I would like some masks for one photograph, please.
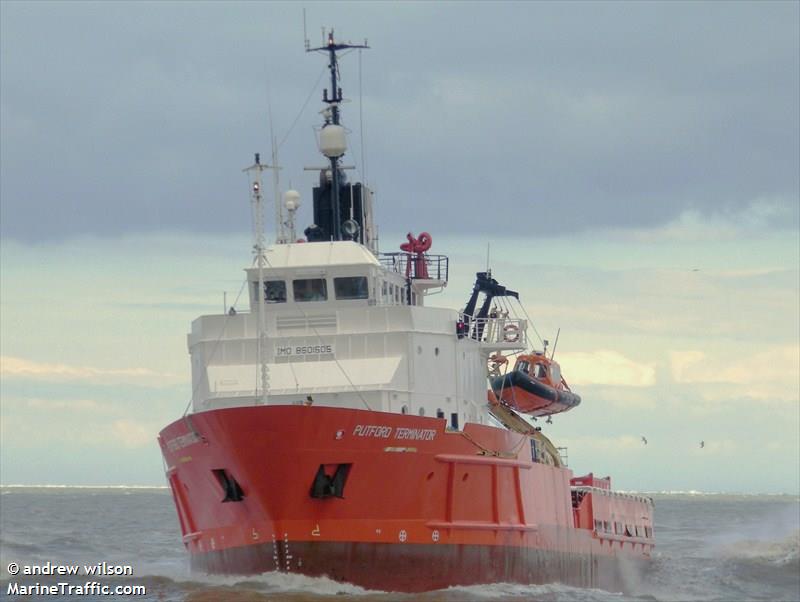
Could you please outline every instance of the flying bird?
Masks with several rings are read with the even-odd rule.
[[[647,445],[648,443],[646,437],[642,436],[641,439],[644,445]]]

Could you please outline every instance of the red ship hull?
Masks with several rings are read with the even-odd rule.
[[[571,470],[532,462],[528,437],[493,427],[467,424],[463,432],[446,430],[444,420],[361,410],[295,406],[254,406],[195,413],[166,427],[159,436],[186,546],[195,569],[224,574],[251,574],[280,571],[330,577],[372,589],[414,592],[459,585],[499,582],[540,583],[557,581],[578,586],[624,589],[619,564],[647,560],[653,546],[650,504],[643,498],[586,490],[577,499],[569,486]],[[614,535],[609,527],[612,520],[630,525],[625,535]],[[320,498],[320,470],[329,487]],[[339,471],[345,478],[336,484]]]

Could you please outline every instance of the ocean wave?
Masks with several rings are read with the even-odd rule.
[[[43,551],[43,548],[34,544],[13,539],[6,536],[0,537],[0,548],[4,553],[33,554]]]
[[[214,575],[198,573],[193,574],[187,579],[174,578],[161,575],[150,575],[142,578],[162,585],[169,584],[191,590],[220,588],[240,590],[258,591],[266,593],[280,592],[283,594],[291,592],[302,593],[321,596],[361,596],[384,593],[376,590],[368,590],[352,584],[338,582],[326,577],[313,577],[292,573],[267,572],[250,577]]]
[[[751,539],[743,540],[726,545],[721,549],[723,557],[734,560],[745,560],[763,562],[778,565],[800,564],[800,529],[787,537],[776,540],[765,540]]]
[[[444,594],[445,598],[455,600],[469,599],[474,600],[493,600],[509,598],[518,598],[526,600],[548,600],[592,602],[607,602],[625,599],[624,595],[620,593],[614,593],[602,590],[574,587],[558,583],[539,585],[531,585],[511,583],[494,583],[490,584],[467,586],[455,586],[433,593],[437,594]],[[452,599],[446,594],[453,594]],[[436,600],[441,599],[435,596]]]
[[[547,602],[624,602],[633,599],[618,593],[613,593],[597,589],[586,589],[559,584],[529,585],[510,583],[499,583],[468,586],[455,586],[440,590],[413,594],[369,590],[350,584],[337,582],[325,577],[308,577],[303,575],[272,572],[246,578],[232,576],[192,575],[187,581],[161,576],[147,576],[137,580],[147,585],[149,591],[155,592],[164,599],[191,602],[216,602],[221,599],[237,602],[246,600],[250,602],[279,600],[295,602],[326,601],[333,596],[358,599],[368,602],[481,602],[487,600],[517,600]],[[635,599],[654,599],[649,597]]]

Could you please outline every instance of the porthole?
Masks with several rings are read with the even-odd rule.
[[[425,416],[425,409],[424,407],[420,407],[418,412],[419,414],[419,416]]]

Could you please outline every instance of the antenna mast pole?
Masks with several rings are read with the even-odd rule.
[[[264,219],[261,174],[264,170],[277,168],[261,163],[259,153],[255,153],[254,164],[244,169],[251,177],[251,203],[253,215],[253,247],[254,261],[258,268],[257,301],[258,326],[257,347],[257,360],[260,366],[260,384],[257,380],[255,390],[256,404],[266,405],[268,400],[269,380],[269,373],[267,363],[267,344],[264,277],[263,270],[267,263],[264,236]]]
[[[556,337],[551,353],[551,361],[554,357],[555,351],[557,346],[560,334],[560,328],[559,326]]]
[[[328,32],[326,45],[315,48],[306,47],[306,52],[323,51],[329,54],[329,67],[331,78],[331,92],[330,97],[326,88],[323,94],[323,101],[329,105],[329,111],[325,118],[326,124],[340,125],[340,116],[339,105],[342,100],[342,91],[337,82],[338,74],[338,62],[337,51],[358,48],[369,48],[366,42],[361,45],[335,42],[333,29],[332,30]],[[340,227],[340,207],[339,190],[340,170],[339,163],[340,157],[330,157],[331,168],[333,223],[333,240],[341,240]],[[325,32],[323,28],[323,41],[325,38]]]

